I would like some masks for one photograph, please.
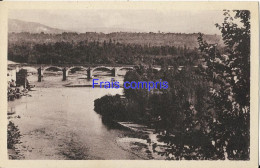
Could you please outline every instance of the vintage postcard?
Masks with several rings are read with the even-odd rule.
[[[249,168],[258,167],[258,91],[259,35],[258,2],[253,2],[0,2],[0,55],[1,69],[0,92],[1,97],[0,114],[0,167],[121,167],[223,167]]]

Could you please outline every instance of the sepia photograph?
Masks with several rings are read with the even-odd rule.
[[[6,95],[3,100],[7,102],[6,141],[7,160],[151,160],[185,161],[189,160],[204,161],[250,161],[252,157],[252,126],[249,122],[258,115],[256,110],[251,108],[252,56],[252,40],[252,12],[250,8],[234,9],[227,5],[222,8],[212,9],[200,8],[176,10],[165,8],[132,8],[127,9],[115,8],[102,8],[58,9],[54,8],[28,9],[19,8],[9,9],[7,13],[7,52],[6,59],[7,77]]]

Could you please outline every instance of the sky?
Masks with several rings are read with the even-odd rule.
[[[223,23],[223,11],[180,11],[166,10],[162,11],[152,10],[108,10],[93,9],[89,10],[13,10],[9,11],[9,19],[17,19],[25,21],[36,22],[52,27],[71,31],[80,32],[92,31],[109,33],[115,31],[115,30],[137,32],[159,32],[190,33],[194,33],[201,32],[207,34],[220,34],[220,31],[215,27],[215,23]]]

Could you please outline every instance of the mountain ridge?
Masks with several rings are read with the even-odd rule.
[[[19,33],[23,32],[36,33],[41,33],[41,32],[53,34],[61,33],[66,32],[70,32],[72,31],[63,30],[58,28],[54,28],[49,26],[47,26],[43,24],[35,22],[24,21],[16,19],[8,19],[8,32],[11,33]]]

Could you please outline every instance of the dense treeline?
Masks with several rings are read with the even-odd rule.
[[[32,44],[28,43],[16,44],[9,44],[8,49],[8,59],[14,61],[26,63],[49,64],[78,64],[82,63],[97,64],[138,64],[144,62],[146,63],[159,64],[162,59],[174,60],[183,61],[183,56],[188,53],[191,55],[197,55],[197,49],[192,50],[186,47],[162,46],[154,46],[150,47],[147,45],[127,44],[123,44],[110,40],[105,42],[96,41],[90,42],[86,41],[82,41],[77,43],[71,42],[58,42],[54,43]]]
[[[23,33],[8,33],[8,59],[14,61],[27,63],[50,64],[57,64],[70,63],[74,64],[81,63],[104,64],[137,64],[141,62],[159,64],[162,59],[157,58],[162,57],[168,61],[172,61],[172,57],[180,57],[177,59],[181,59],[185,52],[192,51],[197,52],[198,45],[196,41],[198,34],[196,33],[191,34],[173,33],[135,33],[117,32],[108,34],[91,32],[81,33],[67,33],[57,34],[35,33],[21,32]],[[219,35],[205,35],[206,40],[211,43],[220,43],[219,47],[221,48],[223,43]]]
[[[120,32],[108,33],[110,34],[92,32],[80,33],[66,32],[59,34],[37,33],[21,32],[23,33],[8,33],[8,40],[10,44],[16,44],[18,45],[24,43],[37,44],[50,43],[63,42],[78,43],[82,41],[90,41],[88,42],[98,41],[102,42],[111,40],[116,43],[118,42],[124,44],[135,44],[145,46],[143,45],[154,46],[171,46],[182,47],[185,45],[189,48],[197,48],[198,44],[196,43],[197,39],[198,33],[189,34],[181,33],[152,33],[154,32],[146,33],[140,33]],[[217,43],[223,46],[223,42],[220,35],[205,35],[204,39],[211,43]]]
[[[209,44],[204,40],[202,35],[199,35],[198,40],[200,51],[200,55],[204,58],[204,62],[199,64],[198,68],[194,68],[194,61],[187,56],[185,62],[185,66],[180,70],[177,64],[172,69],[168,69],[166,64],[162,64],[162,70],[156,73],[150,69],[146,69],[141,66],[137,67],[135,71],[131,71],[126,74],[125,80],[130,81],[151,80],[155,81],[161,79],[169,82],[169,88],[165,90],[154,90],[151,93],[144,89],[124,89],[124,94],[125,98],[120,100],[120,96],[106,96],[95,101],[95,109],[105,117],[108,116],[112,119],[117,120],[129,120],[144,123],[159,130],[164,130],[167,132],[165,136],[160,136],[161,140],[170,144],[171,148],[159,153],[165,155],[170,159],[186,159],[190,160],[195,159],[213,159],[248,160],[250,151],[250,62],[250,11],[231,11],[224,10],[225,19],[223,25],[216,25],[221,31],[226,46],[225,53],[227,54],[223,54],[213,45]],[[236,19],[242,23],[242,28],[232,21]]]

